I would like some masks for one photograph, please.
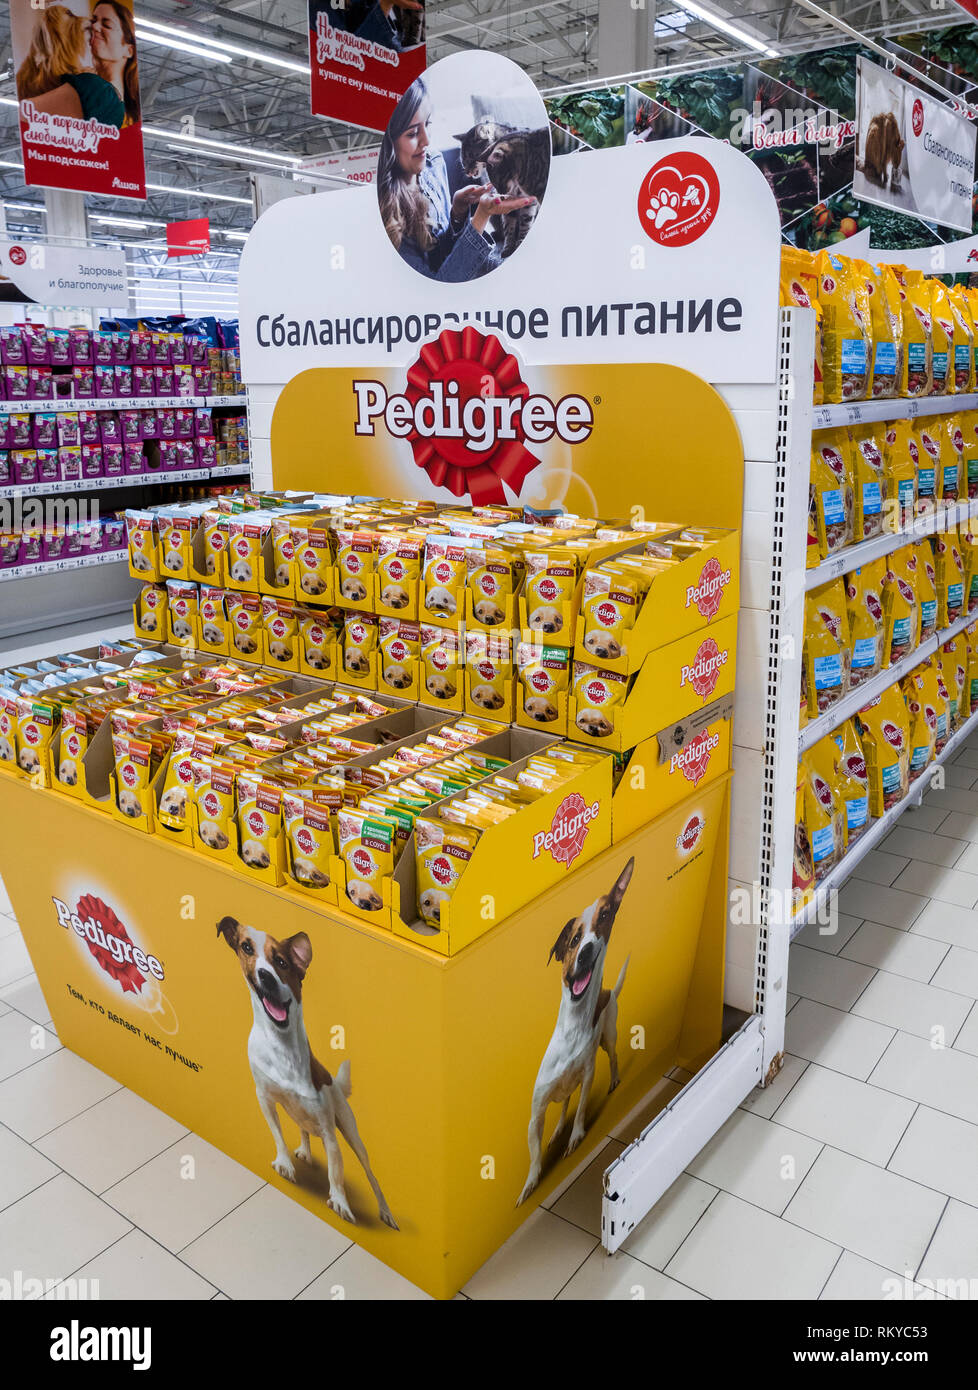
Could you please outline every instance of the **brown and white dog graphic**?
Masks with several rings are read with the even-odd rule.
[[[296,1170],[283,1135],[278,1112],[279,1105],[299,1127],[302,1141],[294,1156],[311,1165],[311,1136],[319,1136],[325,1149],[330,1193],[327,1206],[343,1219],[356,1223],[345,1192],[343,1159],[337,1136],[342,1135],[362,1166],[377,1201],[381,1221],[396,1230],[397,1225],[371,1167],[348,1100],[351,1092],[349,1059],[345,1059],[334,1078],[311,1052],[302,1012],[302,985],[313,955],[309,937],[302,931],[282,941],[226,915],[217,925],[217,931],[236,954],[251,995],[253,1022],[248,1041],[248,1058],[255,1083],[258,1102],[275,1142],[274,1170],[289,1181],[296,1182]]]
[[[557,1023],[538,1072],[533,1093],[528,1134],[530,1169],[517,1206],[529,1197],[540,1181],[544,1149],[543,1138],[547,1107],[554,1102],[561,1105],[560,1117],[551,1139],[563,1126],[571,1096],[580,1088],[573,1126],[564,1154],[572,1153],[584,1139],[587,1107],[599,1046],[607,1052],[610,1068],[609,1094],[620,1084],[617,1059],[617,1002],[624,982],[629,957],[622,966],[613,990],[602,988],[602,974],[612,927],[634,870],[634,858],[630,858],[607,895],[601,897],[563,927],[549,955],[561,964],[562,988]]]

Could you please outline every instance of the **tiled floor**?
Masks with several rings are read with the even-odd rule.
[[[463,1295],[476,1299],[869,1299],[978,1294],[978,735],[958,754],[945,790],[929,792],[921,811],[909,813],[842,891],[837,934],[807,928],[791,951],[785,1067],[773,1086],[748,1098],[614,1257],[604,1255],[598,1237],[601,1172],[645,1121],[633,1119],[468,1282]],[[160,1112],[60,1047],[8,901],[0,885],[0,1279],[35,1270],[98,1280],[102,1298],[336,1298],[406,1299],[426,1296],[328,1226]],[[179,1181],[179,1163],[187,1155],[196,1163],[196,1181]],[[83,643],[76,634],[51,643],[49,649]],[[675,1094],[677,1082],[666,1081],[661,1095]]]

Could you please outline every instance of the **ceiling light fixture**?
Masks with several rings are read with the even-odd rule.
[[[137,23],[137,37],[141,31],[153,31],[162,35],[171,35],[186,42],[208,47],[227,54],[231,54],[308,76],[311,70],[308,64],[280,56],[273,51],[264,52],[245,47],[223,39],[213,39],[178,27],[141,19]],[[144,35],[149,38],[149,32]]]
[[[147,183],[146,187],[148,191],[171,193],[182,196],[204,200],[221,201],[251,207],[253,206],[252,199],[230,195],[225,195],[193,189],[180,188],[175,186],[159,185]],[[23,167],[19,165],[10,167]]]
[[[249,156],[267,159],[288,166],[302,164],[302,159],[298,156],[287,155],[279,152],[238,145],[200,136],[184,134],[178,130],[174,131],[166,130],[153,126],[144,125],[142,129],[144,134],[155,138],[212,149],[226,151],[239,156]]]
[[[137,21],[136,26],[136,38],[141,42],[160,45],[183,53],[209,61],[230,64],[232,60],[229,54],[183,42],[167,36],[153,33],[149,31]]]
[[[694,0],[675,0],[679,7],[733,38],[770,58],[781,56],[779,52],[764,41],[755,37],[718,15],[700,5]]]

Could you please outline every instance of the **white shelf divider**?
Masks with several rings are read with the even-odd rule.
[[[889,533],[846,547],[822,561],[818,567],[806,571],[805,587],[808,591],[886,555],[906,544],[922,540],[940,530],[959,525],[978,517],[978,498],[965,501],[937,504],[933,512],[915,519],[911,526],[897,533]]]
[[[40,576],[54,574],[101,565],[127,563],[128,555],[126,548],[118,551],[101,552],[85,556],[71,557],[54,561],[44,561],[32,564],[0,569],[0,583]]]
[[[912,398],[887,398],[813,407],[813,430],[863,423],[869,423],[899,419],[911,419],[978,408],[978,393]]]
[[[208,407],[215,408],[240,405],[244,411],[247,406],[247,395],[142,397],[136,396],[112,398],[55,399],[43,400],[14,400],[0,401],[0,414],[69,413],[79,411],[139,409],[202,408]]]
[[[222,466],[209,469],[197,469],[161,470],[134,475],[123,475],[66,481],[59,481],[0,487],[0,502],[7,498],[92,492],[151,484],[175,483],[182,481],[237,476],[248,472],[248,464]]]

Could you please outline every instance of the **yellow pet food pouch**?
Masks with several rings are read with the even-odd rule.
[[[256,593],[242,593],[228,590],[225,597],[229,624],[232,635],[233,646],[238,653],[248,656],[259,653],[262,622],[261,597]]]
[[[215,587],[201,586],[199,596],[199,615],[201,626],[201,638],[203,642],[212,646],[224,645],[228,638],[227,619],[225,609],[225,598],[223,589]]]
[[[379,668],[379,686],[396,693],[409,689],[416,677],[417,663],[421,653],[420,636],[420,625],[414,621],[381,617],[379,621],[379,642],[381,657]]]
[[[807,679],[809,715],[813,718],[830,708],[849,689],[851,650],[847,613],[845,588],[841,578],[812,590],[807,597],[804,657]]]
[[[233,767],[214,758],[193,757],[194,785],[193,793],[198,813],[197,833],[200,840],[207,848],[220,851],[228,848],[235,815],[235,795],[236,775]]]
[[[870,816],[876,820],[906,795],[909,788],[909,718],[904,699],[897,685],[888,687],[857,715],[857,724],[867,770]]]
[[[445,537],[433,537],[428,539],[425,547],[423,608],[428,617],[447,619],[454,618],[458,612],[467,574],[466,551],[464,544]]]
[[[379,602],[386,608],[398,610],[407,607],[420,579],[424,542],[422,532],[391,532],[379,534],[376,564],[377,570],[377,594]]]
[[[141,632],[155,638],[166,639],[168,597],[165,587],[146,584],[140,591],[138,602],[138,625]]]
[[[336,534],[337,542],[337,567],[339,582],[338,604],[344,601],[358,602],[366,599],[375,569],[378,534],[371,531],[338,530]]]
[[[563,605],[573,600],[578,578],[577,559],[572,550],[562,546],[540,551],[529,551],[526,556],[525,599],[528,625],[532,630],[548,635],[562,633],[564,629]]]
[[[469,700],[488,713],[496,713],[510,702],[513,691],[514,669],[511,639],[507,636],[499,636],[476,630],[466,633],[465,645]]]
[[[329,800],[320,800],[317,791],[299,793],[285,792],[283,798],[283,809],[288,849],[288,868],[290,876],[306,887],[318,890],[328,887],[330,880],[330,857],[335,851],[334,819],[339,810],[342,794],[337,789],[329,792]]]
[[[344,642],[343,661],[344,671],[357,676],[366,676],[370,669],[370,654],[376,650],[378,638],[378,619],[375,614],[349,611],[344,614]]]
[[[442,906],[452,897],[479,841],[481,831],[475,828],[427,818],[419,818],[415,825],[415,848],[418,901],[417,906],[419,916],[429,926],[440,927]]]
[[[274,588],[288,588],[293,572],[294,550],[291,521],[288,517],[274,517],[271,524],[273,578]]]
[[[245,516],[230,518],[228,525],[228,542],[226,558],[226,581],[256,592],[262,564],[261,549],[266,525],[249,519]]]
[[[851,648],[850,686],[854,687],[875,675],[882,669],[885,628],[883,606],[883,589],[886,569],[884,559],[868,562],[845,576],[847,611]]]
[[[627,693],[628,682],[626,677],[609,671],[603,671],[581,662],[573,662],[573,690],[577,706],[576,725],[578,731],[596,738],[609,737],[614,731],[614,706],[623,702]]]
[[[811,488],[813,493],[819,546],[823,558],[852,543],[854,536],[855,483],[851,442],[847,430],[841,428],[817,432],[813,443],[811,463]]]
[[[282,831],[282,788],[267,782],[251,772],[241,772],[237,777],[239,857],[248,869],[262,870],[270,868],[277,841]]]
[[[115,732],[112,739],[117,783],[117,806],[124,815],[135,819],[143,815],[144,811],[140,794],[147,789],[152,778],[152,740],[126,732]]]
[[[298,630],[298,622],[295,604],[288,600],[266,596],[262,600],[262,620],[266,635],[267,654],[272,662],[288,662],[293,658]]]
[[[166,584],[169,613],[169,628],[176,643],[193,643],[195,636],[195,621],[198,617],[199,601],[198,586],[194,583],[178,579],[169,579]]]
[[[914,547],[908,545],[895,550],[888,556],[883,598],[885,626],[884,653],[884,664],[889,667],[919,645],[920,614],[916,587],[918,562]]]
[[[318,599],[329,592],[332,564],[332,550],[330,534],[326,526],[301,526],[292,524],[291,535],[297,590],[306,599]]]
[[[870,424],[851,427],[849,432],[853,447],[854,501],[854,542],[881,535],[883,531],[883,456],[878,425]]]
[[[422,671],[425,689],[430,697],[439,700],[450,699],[456,695],[461,676],[459,670],[461,652],[458,634],[453,630],[421,624],[420,632]]]
[[[841,859],[844,852],[844,836],[845,810],[836,789],[836,745],[830,736],[814,745],[807,753],[807,783],[805,791],[805,816],[811,848],[816,882],[821,881]]]
[[[363,911],[378,911],[383,907],[382,882],[393,873],[395,865],[394,841],[395,829],[393,822],[381,817],[371,817],[357,810],[344,808],[337,813],[338,852],[346,867],[346,896],[353,905]]]
[[[148,578],[159,578],[157,542],[155,530],[155,518],[152,513],[129,510],[126,514],[127,535],[130,569],[135,573],[143,575]]]
[[[300,641],[305,663],[316,670],[328,670],[332,663],[332,654],[330,650],[338,641],[336,629],[322,614],[301,609],[298,615]]]
[[[569,689],[571,656],[570,648],[542,647],[532,643],[520,643],[517,647],[517,667],[523,691],[523,710],[529,717],[540,723],[552,722],[559,717],[558,696]]]
[[[865,284],[848,259],[823,250],[815,256],[819,279],[818,295],[823,314],[823,352],[824,400],[832,403],[865,399],[870,385],[871,352],[869,296]]]

